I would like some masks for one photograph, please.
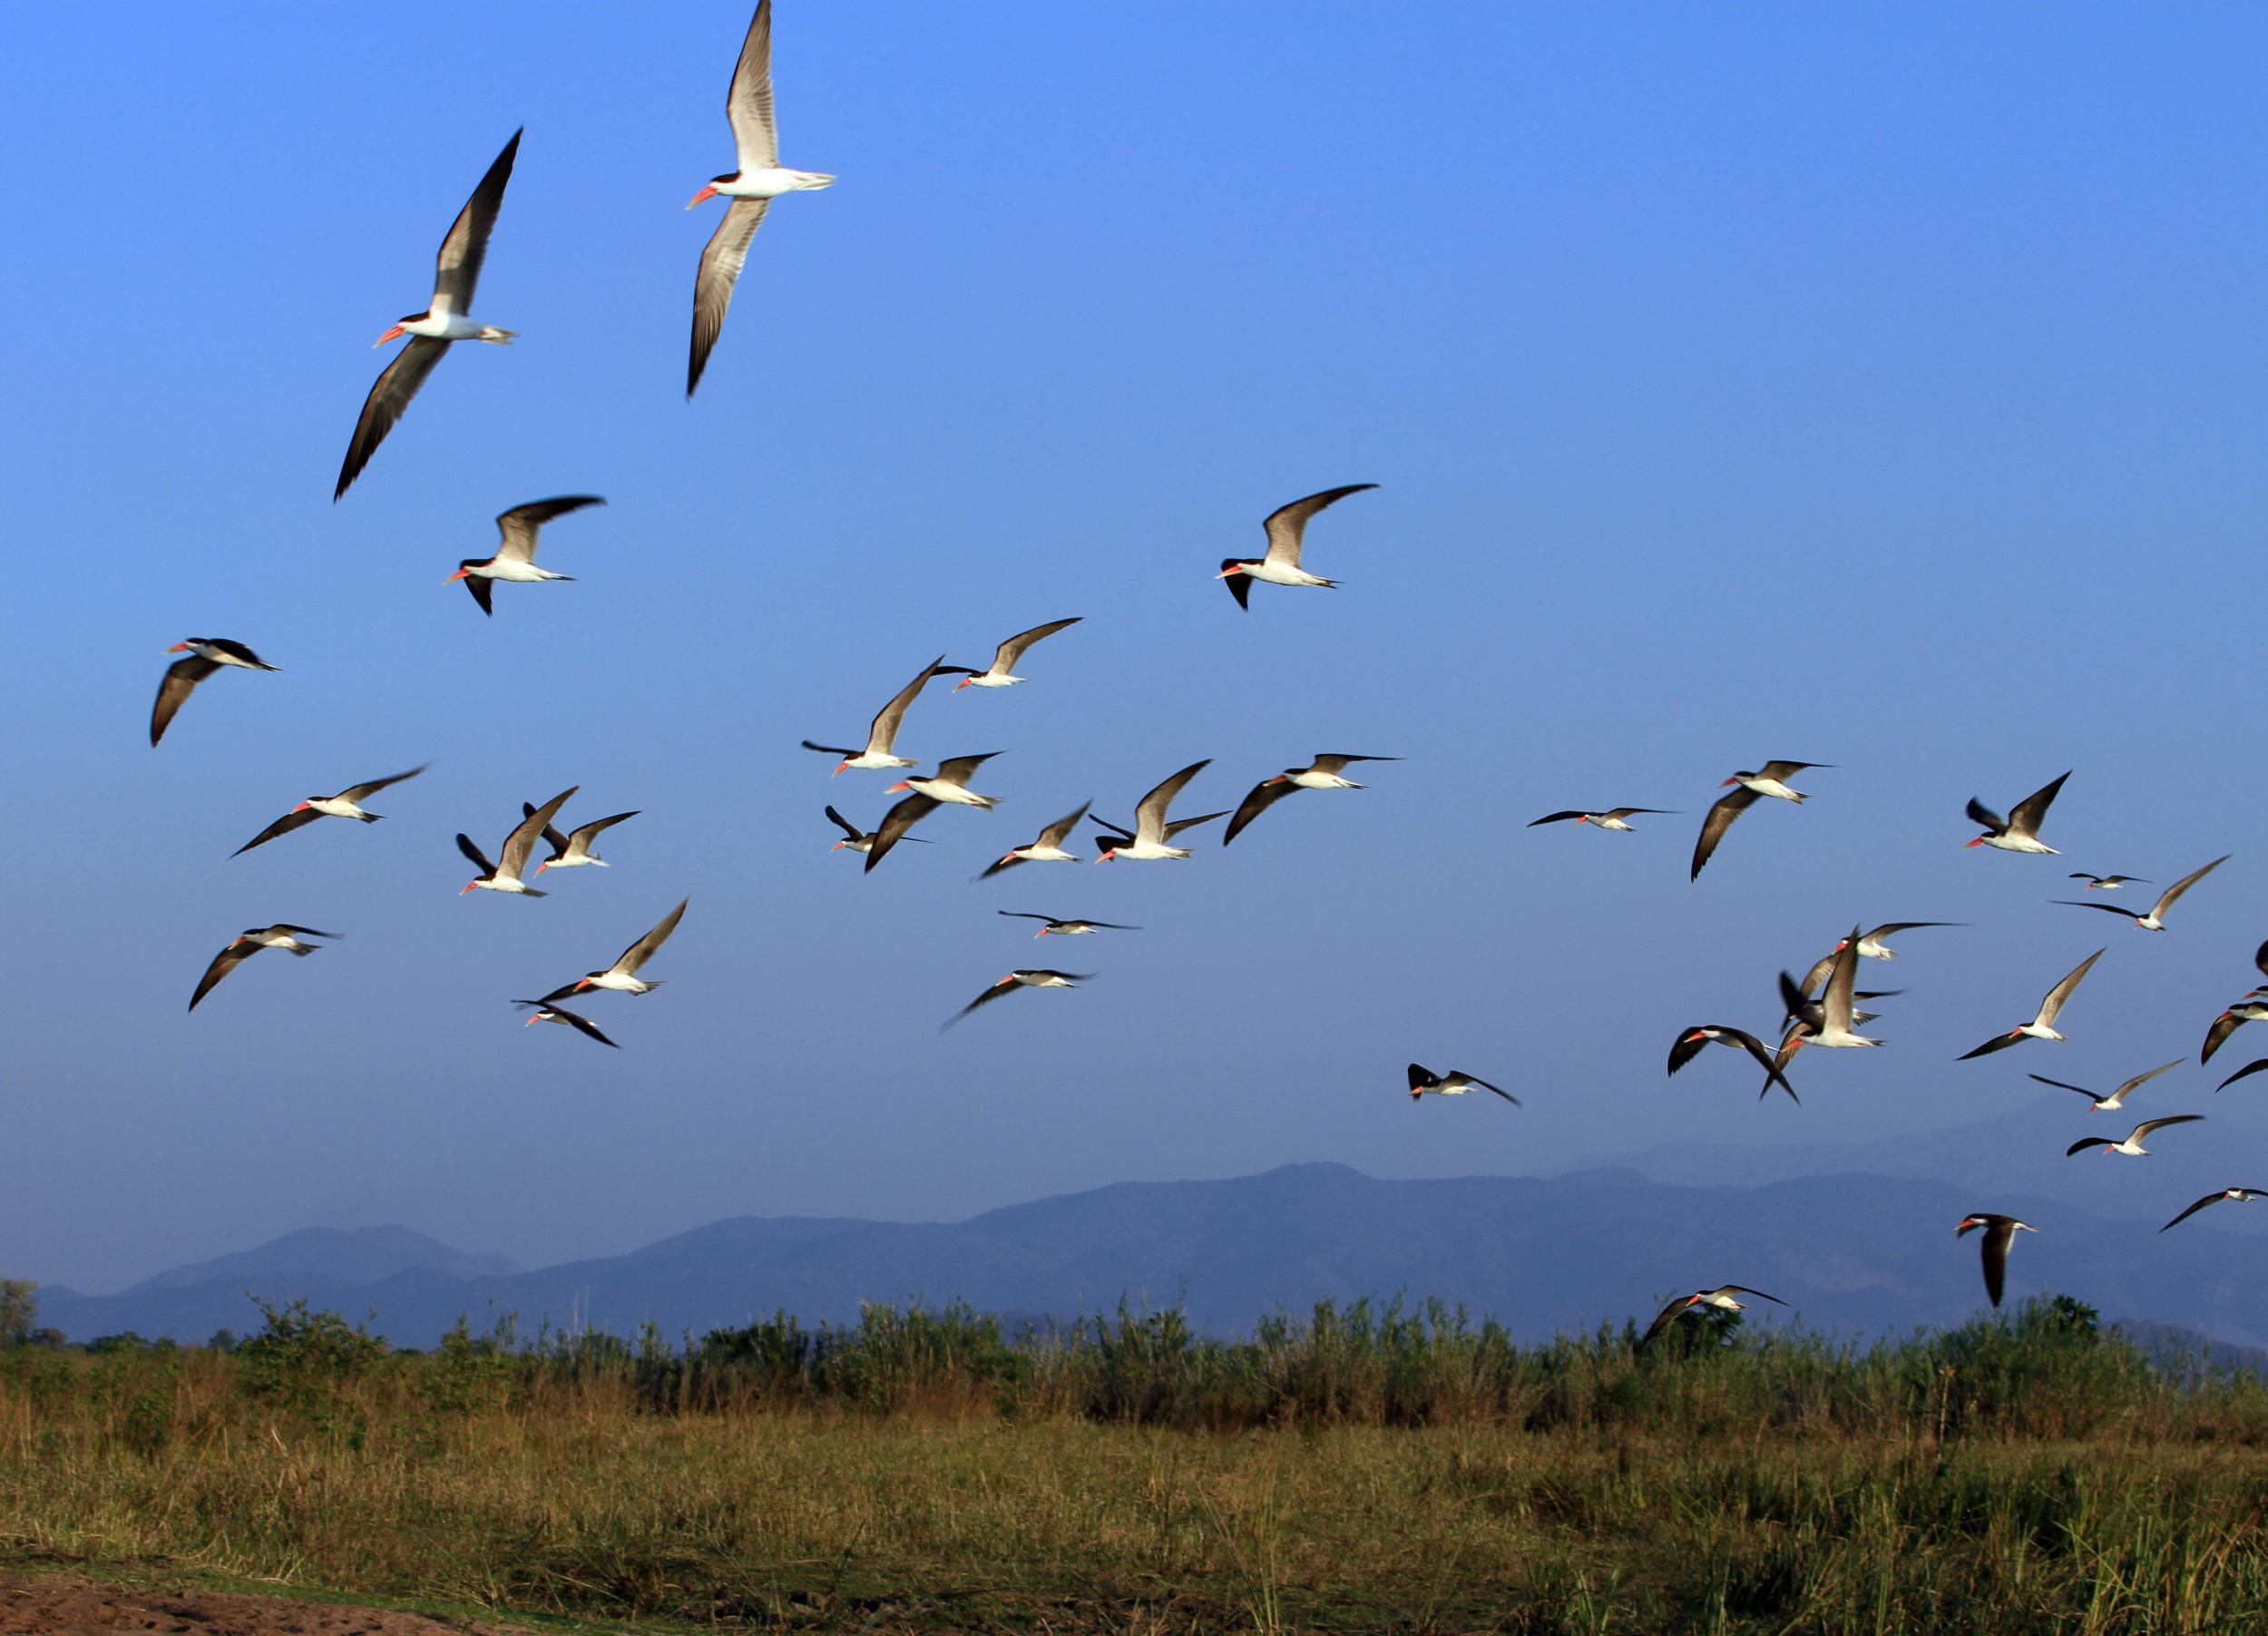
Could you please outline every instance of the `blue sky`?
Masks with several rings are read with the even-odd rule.
[[[1116,1180],[1222,1175],[1325,1158],[1389,1176],[1530,1171],[1678,1139],[1783,1141],[1919,1131],[2005,1110],[2032,1071],[2108,1082],[2185,1052],[2251,974],[2263,891],[2253,568],[2263,499],[2263,19],[2250,8],[2046,7],[924,7],[780,0],[775,63],[785,162],[843,179],[774,207],[697,403],[680,397],[692,269],[715,216],[680,207],[732,158],[721,97],[748,15],[740,5],[163,9],[98,5],[8,12],[13,405],[0,458],[20,552],[9,804],[10,1188],[0,1189],[1,1272],[100,1288],[299,1226],[397,1221],[533,1262],[611,1250],[734,1212],[937,1217]],[[829,845],[826,801],[871,822],[887,778],[828,772],[797,740],[842,740],[934,652],[977,664],[1010,632],[1077,613],[1006,694],[931,695],[908,718],[907,754],[986,752],[1000,813],[943,812],[870,878]],[[1772,973],[1810,961],[1855,919],[1973,922],[1907,939],[1882,1050],[1798,1063],[1805,1106],[1764,1105],[1729,1056],[1665,1081],[1661,1056],[1684,1023],[1773,1023]],[[474,310],[523,338],[452,356],[342,504],[328,495],[386,324],[425,299],[440,233],[506,136],[528,129]],[[1357,795],[1303,795],[1188,863],[975,871],[1084,798],[1115,817],[1174,768],[1215,757],[1183,811],[1208,811],[1322,749],[1401,755]],[[519,808],[575,782],[574,818],[642,809],[545,902],[459,896],[458,828],[493,846]],[[517,1023],[507,1002],[600,964],[689,894],[656,995],[591,1003],[621,1053]],[[1344,482],[1379,483],[1315,524],[1309,560],[1338,593],[1256,592],[1245,616],[1209,575],[1286,499]],[[493,622],[444,578],[511,504],[583,491],[611,503],[553,525],[542,559],[577,584],[500,588]],[[2172,877],[2234,850],[2157,939],[2054,904],[2067,867]],[[1691,887],[1691,834],[1725,775],[1774,755],[1823,761],[1809,807],[1754,811]],[[209,683],[153,753],[143,729],[168,643],[231,635],[285,669]],[[1961,850],[1965,797],[2006,804],[2071,767],[2044,861]],[[368,828],[327,822],[241,858],[228,854],[297,799],[431,759]],[[2106,941],[2062,1045],[1952,1063]],[[284,919],[347,934],[312,960],[261,956],[185,1017],[202,965],[240,928]],[[1102,973],[1079,993],[1017,994],[941,1038],[936,1023],[1024,962]],[[1527,1108],[1406,1101],[1411,1058],[1506,1083]],[[1557,807],[1623,803],[1685,809],[1628,838],[1518,826]],[[997,907],[1139,922],[1140,935],[1035,945]],[[2166,1079],[2163,1107],[2268,1118],[2195,1066]],[[2176,1203],[2222,1181],[2202,1152],[2163,1173]]]

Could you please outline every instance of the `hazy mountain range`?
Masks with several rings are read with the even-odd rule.
[[[298,1231],[252,1250],[161,1274],[114,1296],[89,1297],[55,1285],[40,1289],[41,1320],[78,1340],[122,1330],[200,1342],[220,1328],[257,1329],[253,1295],[342,1311],[402,1345],[429,1345],[463,1315],[479,1330],[510,1312],[526,1334],[542,1322],[631,1334],[650,1318],[674,1338],[785,1310],[807,1321],[854,1321],[863,1303],[965,1299],[982,1310],[1069,1316],[1110,1308],[1122,1296],[1156,1307],[1181,1303],[1194,1321],[1219,1334],[1242,1331],[1266,1310],[1304,1310],[1320,1297],[1440,1298],[1501,1318],[1523,1339],[1650,1313],[1673,1292],[1734,1280],[1784,1296],[1804,1325],[1856,1337],[1963,1320],[1983,1306],[1975,1239],[1955,1241],[1954,1224],[1976,1206],[2014,1210],[2043,1230],[2021,1239],[2010,1268],[2010,1293],[2069,1292],[2115,1318],[2175,1327],[2242,1346],[2268,1346],[2268,1281],[2251,1276],[2244,1207],[2225,1205],[2161,1238],[2162,1196],[2124,1220],[2022,1191],[2012,1174],[1989,1190],[1924,1178],[1856,1172],[1807,1175],[1735,1186],[1704,1182],[1708,1162],[1682,1154],[1683,1181],[1656,1180],[1628,1165],[1552,1177],[1380,1180],[1337,1164],[1298,1165],[1227,1180],[1121,1184],[993,1210],[955,1224],[909,1224],[821,1218],[730,1218],[621,1255],[523,1271],[503,1257],[465,1254],[403,1228]],[[2060,1159],[2120,1176],[2161,1166],[2156,1194],[2204,1192],[2162,1160]]]

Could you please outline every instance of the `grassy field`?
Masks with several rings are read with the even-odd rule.
[[[1804,1337],[1742,1337],[1695,1323],[1671,1345],[1637,1354],[1626,1331],[1524,1349],[1445,1316],[1323,1312],[1231,1347],[1135,1316],[1015,1347],[967,1314],[875,1313],[859,1328],[808,1334],[783,1322],[681,1347],[456,1337],[431,1355],[390,1354],[331,1320],[287,1312],[235,1353],[125,1345],[93,1357],[24,1347],[0,1355],[0,1563],[66,1562],[96,1570],[165,1558],[181,1573],[507,1613],[800,1630],[1745,1631],[2230,1631],[2268,1628],[2268,1393],[2248,1379],[2167,1381],[2075,1308],[2035,1305],[2018,1318],[1859,1354]]]

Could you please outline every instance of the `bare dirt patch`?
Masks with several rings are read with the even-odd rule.
[[[508,1636],[511,1627],[439,1620],[424,1614],[193,1589],[160,1591],[104,1586],[66,1575],[41,1575],[19,1579],[0,1579],[0,1636],[74,1636],[78,1633],[132,1631],[162,1636]]]

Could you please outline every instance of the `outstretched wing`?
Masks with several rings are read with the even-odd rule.
[[[1316,514],[1350,495],[1377,487],[1374,484],[1356,484],[1323,491],[1286,505],[1266,517],[1263,527],[1268,543],[1266,561],[1273,564],[1296,568],[1300,562],[1305,525]],[[1232,589],[1242,576],[1232,576]]]

